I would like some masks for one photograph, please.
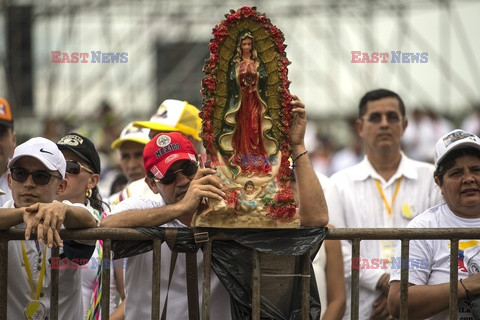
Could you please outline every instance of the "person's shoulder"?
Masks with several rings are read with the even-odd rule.
[[[131,197],[124,200],[120,202],[115,206],[110,214],[112,215],[121,212],[129,210],[134,210],[139,209],[141,210],[146,209],[150,209],[155,207],[159,207],[165,205],[163,201],[164,200],[155,200],[144,198]]]
[[[407,226],[407,228],[432,228],[439,227],[443,214],[442,215],[444,208],[445,204],[438,204],[426,210],[412,219]]]
[[[435,170],[435,168],[433,164],[429,162],[421,161],[412,159],[406,156],[403,157],[408,165],[417,169],[420,169],[429,171],[434,172]]]
[[[15,200],[11,199],[9,200],[8,200],[0,207],[5,208],[15,208],[14,201]]]
[[[352,179],[360,174],[364,174],[366,169],[366,167],[364,161],[362,161],[358,163],[340,170],[332,174],[329,179],[333,184],[337,181],[348,180],[352,180]]]
[[[320,182],[323,188],[324,186],[324,188],[329,185],[329,180],[330,178],[324,174],[316,170],[314,170],[316,175]]]

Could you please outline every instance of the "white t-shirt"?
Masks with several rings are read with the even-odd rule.
[[[135,198],[150,199],[158,201],[163,201],[162,197],[158,194],[153,193],[153,192],[143,178],[141,178],[130,183],[121,191],[107,198],[107,202],[110,206],[112,210],[118,203],[122,201],[131,197]]]
[[[329,211],[330,223],[339,228],[382,228],[405,227],[412,218],[429,208],[443,202],[439,189],[434,182],[433,176],[434,168],[431,164],[412,160],[402,154],[402,158],[396,173],[387,182],[377,173],[366,157],[358,164],[338,172],[331,176],[326,191],[326,198]],[[379,267],[367,269],[360,269],[359,319],[368,319],[374,309],[372,305],[381,292],[375,289],[377,283],[382,274],[390,271]],[[394,253],[394,240],[365,240],[360,242],[361,258],[371,262],[375,259],[391,259]],[[352,261],[351,256],[351,242],[347,240],[342,240],[347,298],[347,307],[345,312],[344,319],[350,319],[350,289]],[[389,214],[380,192],[377,187],[376,179],[378,180],[382,191],[392,210],[392,215]],[[398,189],[394,204],[390,204],[398,185]]]
[[[8,270],[7,319],[25,319],[24,310],[27,305],[32,299],[32,295],[26,271],[22,253],[21,241],[9,241],[8,246]],[[59,273],[58,318],[64,320],[79,320],[79,315],[83,315],[83,308],[81,292],[81,273],[79,268],[60,268]],[[35,290],[39,279],[45,245],[32,240],[24,242],[30,266]],[[50,263],[51,253],[51,249],[46,248],[46,272],[44,278],[40,297],[40,301],[45,307],[49,318],[51,285],[51,272],[52,264]],[[5,208],[14,208],[13,200],[9,200],[2,206]],[[25,228],[25,224],[22,223],[11,228]],[[63,248],[60,248],[60,254],[63,254]],[[62,203],[71,204],[67,200]],[[84,206],[80,204],[73,205]]]
[[[135,256],[129,257],[127,263],[125,271],[125,287],[126,291],[125,312],[125,320],[151,319],[152,263],[153,255],[151,251]],[[167,319],[173,319],[177,320],[188,319],[188,308],[186,274],[185,253],[179,253],[177,258],[168,296]],[[231,319],[229,294],[212,271],[211,277],[210,318],[221,320]],[[171,251],[165,242],[161,248],[161,276],[160,311],[162,312],[168,285],[171,256]],[[147,209],[164,206],[164,202],[147,199],[129,198],[117,204],[111,214],[133,209]],[[203,254],[200,249],[197,254],[198,268],[198,274],[199,306],[201,311],[202,284],[203,274]],[[161,226],[174,228],[187,227],[177,220],[174,220]]]
[[[450,242],[448,239],[442,240],[427,240],[411,240],[409,253],[409,283],[417,285],[432,285],[450,282]],[[468,219],[459,217],[452,212],[446,204],[442,204],[431,208],[411,221],[407,227],[410,228],[480,228],[480,219]],[[480,248],[480,240],[460,240],[459,244],[458,261],[458,275],[459,279],[468,277],[469,274],[468,269],[473,264],[478,265],[479,258],[476,254]],[[459,319],[471,319],[472,316],[468,305],[463,301],[459,303]],[[398,268],[392,269],[390,281],[400,281],[400,264],[398,264]],[[428,319],[442,320],[449,319],[448,309]],[[401,248],[398,244],[395,249],[395,256],[400,257]]]

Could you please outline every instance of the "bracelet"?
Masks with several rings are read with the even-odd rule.
[[[295,168],[295,162],[302,156],[308,153],[308,151],[305,151],[303,152],[297,156],[296,156],[292,162],[292,169]]]
[[[470,297],[470,293],[471,294],[470,290],[467,289],[463,283],[462,279],[460,279],[460,283],[464,289],[466,293],[467,299],[466,297],[466,302],[469,306],[471,301]]]

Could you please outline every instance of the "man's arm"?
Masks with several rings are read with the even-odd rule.
[[[62,241],[58,232],[61,228],[62,224],[67,228],[71,229],[84,228],[96,228],[97,222],[91,213],[83,205],[77,206],[59,202],[54,202],[52,203],[38,203],[26,208],[23,219],[26,224],[25,237],[28,240],[33,229],[37,231],[37,238],[40,242],[47,238],[47,242],[50,248],[55,245],[62,246]]]
[[[118,212],[118,213],[106,216],[100,223],[100,227],[105,228],[121,228],[144,227],[150,227],[162,225],[179,217],[184,214],[184,210],[181,205],[179,203],[171,205],[166,205],[148,209],[134,209]],[[121,209],[124,201],[126,205],[129,198],[120,203],[115,208],[114,210]]]
[[[299,212],[301,224],[305,226],[325,226],[328,222],[328,211],[323,189],[314,170],[307,153],[304,153],[307,151],[304,142],[304,138],[307,122],[304,104],[294,95],[291,103],[293,107],[292,112],[294,116],[290,133],[290,142],[292,150],[292,157],[295,161],[293,163],[297,185],[299,204]]]
[[[423,319],[428,318],[443,311],[448,309],[450,296],[450,283],[442,283],[444,284],[428,285],[415,285],[409,284],[408,293],[408,315],[409,319]],[[398,318],[400,314],[400,281],[391,281],[390,290],[388,297],[388,308],[393,317]],[[462,280],[465,286],[474,294],[480,293],[479,278],[480,273]],[[467,298],[466,291],[458,280],[457,286],[459,302]]]
[[[21,208],[0,208],[0,230],[7,230],[13,226],[14,226],[23,222],[23,218],[24,210]]]
[[[109,215],[102,220],[100,227],[107,228],[151,227],[162,225],[170,221],[191,215],[196,211],[198,206],[203,198],[209,198],[222,200],[225,194],[222,190],[222,184],[214,169],[208,168],[200,168],[197,172],[194,178],[193,178],[183,199],[176,203],[152,208],[131,208],[127,205],[136,201],[127,199],[121,202],[115,207],[114,211],[119,213]]]
[[[324,315],[321,320],[327,320],[342,319],[346,308],[346,303],[345,280],[343,270],[343,258],[341,248],[340,240],[325,240],[323,244],[325,247],[326,256],[325,273],[327,292],[327,303]]]
[[[65,220],[64,218],[63,225],[68,229],[91,228],[97,227],[97,221],[92,214],[92,213],[82,206],[62,204],[65,205],[66,211]]]

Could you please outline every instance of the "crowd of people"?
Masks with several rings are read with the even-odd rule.
[[[76,132],[66,132],[53,141],[44,137],[34,137],[18,145],[11,107],[6,99],[0,97],[0,205],[0,230],[25,228],[25,241],[9,241],[7,319],[29,318],[42,319],[49,316],[50,304],[51,270],[54,265],[76,263],[87,268],[59,268],[59,319],[100,319],[102,241],[63,241],[58,233],[60,229],[154,227],[188,228],[203,198],[222,200],[225,195],[222,182],[213,168],[200,168],[196,160],[204,150],[200,136],[201,124],[199,109],[187,102],[171,99],[166,99],[148,121],[131,121],[110,143],[110,151],[117,154],[120,173],[109,186],[100,188],[105,157],[93,139]],[[434,158],[407,156],[403,139],[410,125],[416,126],[416,119],[409,123],[406,107],[398,94],[385,88],[368,91],[360,100],[357,118],[352,123],[357,136],[348,159],[330,176],[316,171],[315,158],[305,144],[307,121],[305,106],[298,97],[292,96],[292,123],[289,142],[295,164],[292,168],[291,187],[298,206],[297,213],[302,226],[337,228],[436,228],[479,227],[480,212],[480,139],[473,133],[445,124],[421,143],[429,148],[433,134],[439,140],[433,144]],[[449,296],[449,240],[416,240],[411,242],[410,259],[427,259],[426,267],[409,270],[409,318],[447,319]],[[351,311],[350,299],[352,258],[351,243],[346,240],[326,240],[312,261],[322,306],[322,320],[349,319]],[[110,319],[149,319],[151,315],[152,251],[130,257],[124,264],[116,263],[110,274]],[[360,269],[360,319],[392,319],[400,316],[400,270],[388,268]],[[188,319],[187,283],[186,254],[173,252],[165,242],[162,251],[160,303],[168,319]],[[470,304],[480,292],[476,264],[478,250],[469,241],[459,253],[459,318],[473,316]],[[210,292],[211,318],[216,319],[232,319],[228,291],[224,284],[213,273]],[[370,240],[361,242],[361,259],[390,261],[400,255],[397,241]],[[52,261],[51,250],[60,247],[60,261]],[[198,270],[202,270],[203,256],[199,251],[196,258]],[[171,261],[177,261],[175,269],[171,270]],[[29,240],[34,233],[37,240]]]

